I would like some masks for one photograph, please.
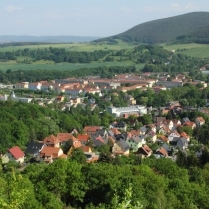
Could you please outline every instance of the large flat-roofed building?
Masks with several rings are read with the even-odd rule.
[[[121,107],[108,107],[107,109],[108,113],[112,114],[116,117],[119,117],[124,115],[125,114],[132,115],[130,114],[139,115],[147,114],[147,107],[139,105],[133,105],[135,106]]]
[[[157,85],[161,85],[168,88],[175,87],[183,86],[183,82],[181,81],[159,81],[158,80]]]

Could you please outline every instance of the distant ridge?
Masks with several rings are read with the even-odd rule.
[[[59,43],[76,42],[89,42],[99,38],[101,37],[94,37],[76,36],[61,36],[63,35],[57,36],[31,36],[23,35],[19,36],[9,35],[1,35],[0,38],[0,43],[4,43],[19,42],[32,42],[55,43]]]
[[[121,39],[124,41],[131,42],[135,42],[151,44],[164,43],[169,42],[176,39],[179,36],[190,34],[191,34],[199,28],[201,28],[209,26],[209,12],[191,12],[193,13],[189,13],[172,17],[155,20],[143,23],[136,26],[120,34],[113,36],[96,40],[97,41],[105,41],[113,39]]]

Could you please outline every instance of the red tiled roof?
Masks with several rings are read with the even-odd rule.
[[[82,145],[80,141],[74,141],[72,146],[74,147],[72,148],[80,148]]]
[[[90,136],[87,134],[78,134],[77,138],[80,142],[81,141],[87,142]]]
[[[166,150],[162,147],[157,151],[160,152],[162,155],[167,156],[168,156],[168,154]]]
[[[97,140],[105,144],[105,143],[102,137],[100,136],[99,136],[94,140]]]
[[[88,132],[92,133],[95,132],[100,129],[100,126],[85,126],[84,128],[84,132],[88,133]]]
[[[57,133],[57,137],[60,141],[61,142],[72,140],[72,141],[76,141],[77,139],[70,133]]]
[[[168,138],[166,136],[162,135],[161,137],[160,135],[160,140],[161,138],[164,142],[168,142]]]
[[[140,135],[141,133],[141,131],[139,130],[131,130],[130,133],[132,135]]]
[[[51,135],[49,136],[44,139],[44,143],[48,145],[49,144],[54,144],[52,145],[59,143],[60,141],[58,138],[53,135]]]
[[[8,150],[16,160],[17,159],[24,157],[25,155],[21,149],[17,146],[14,147]]]
[[[115,134],[118,135],[116,134],[120,134],[122,133],[115,128],[111,128],[110,130]]]
[[[52,155],[52,158],[58,158],[59,156],[58,155],[61,148],[57,147],[45,147],[41,150],[40,155],[41,157],[46,156],[50,156],[51,157]]]
[[[80,147],[83,151],[84,152],[90,152],[91,150],[92,149],[88,146],[84,146]]]
[[[151,148],[149,148],[146,144],[142,146],[142,147],[147,154],[151,153],[152,152]]]
[[[192,127],[197,125],[193,122],[185,122],[184,125],[187,126]]]
[[[182,132],[181,135],[181,137],[189,138],[189,136],[184,132]]]
[[[197,118],[200,122],[204,122],[206,121],[202,118],[204,117],[197,117]]]

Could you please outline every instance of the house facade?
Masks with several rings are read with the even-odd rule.
[[[21,149],[17,146],[14,147],[8,150],[2,158],[2,163],[5,164],[3,163],[8,163],[10,161],[14,161],[21,164],[25,161],[24,160],[25,155]]]

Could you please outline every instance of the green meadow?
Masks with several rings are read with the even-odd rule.
[[[5,71],[9,69],[14,70],[35,70],[39,69],[44,70],[75,70],[83,68],[94,68],[104,66],[127,66],[134,65],[134,63],[130,61],[118,62],[120,61],[108,62],[102,62],[82,63],[56,63],[56,64],[50,61],[46,61],[40,60],[42,61],[34,62],[31,64],[17,63],[14,61],[4,62],[0,62],[0,69],[1,71]],[[142,69],[144,65],[145,64],[137,64],[135,65],[138,69]]]
[[[144,64],[136,64],[132,61],[118,61],[117,57],[116,56],[116,60],[112,62],[108,62],[101,60],[97,62],[85,63],[55,63],[52,61],[46,60],[42,60],[34,62],[30,57],[18,57],[17,60],[18,62],[14,61],[2,62],[0,62],[0,69],[1,71],[5,71],[9,69],[14,70],[35,70],[39,69],[48,70],[75,70],[83,68],[94,68],[104,66],[131,66],[135,65],[138,69],[142,69],[144,66]],[[68,51],[79,51],[77,52],[85,51],[89,52],[97,50],[119,50],[124,49],[131,50],[135,47],[134,46],[133,44],[128,43],[118,40],[118,44],[96,43],[91,42],[87,43],[77,43],[55,44],[48,44],[32,45],[16,46],[12,46],[0,47],[0,52],[13,51],[22,50],[26,48],[31,49],[29,50],[38,49],[42,49],[52,47],[60,48],[64,48]],[[28,64],[21,62],[26,59],[32,64]]]
[[[164,48],[168,50],[175,50],[176,53],[182,53],[189,56],[193,57],[202,58],[209,58],[209,44],[199,44],[191,43],[189,44],[185,44],[169,45],[163,45]]]
[[[51,47],[58,48],[64,48],[68,51],[85,51],[89,52],[97,50],[116,50],[127,49],[131,49],[135,46],[133,44],[124,42],[120,40],[116,40],[119,42],[116,44],[108,44],[104,42],[105,43],[96,43],[92,42],[84,43],[75,43],[57,44],[48,44],[32,45],[14,46],[8,46],[4,47],[0,46],[0,52],[11,51],[23,50],[23,49],[27,48],[31,50],[36,49],[42,49]]]

